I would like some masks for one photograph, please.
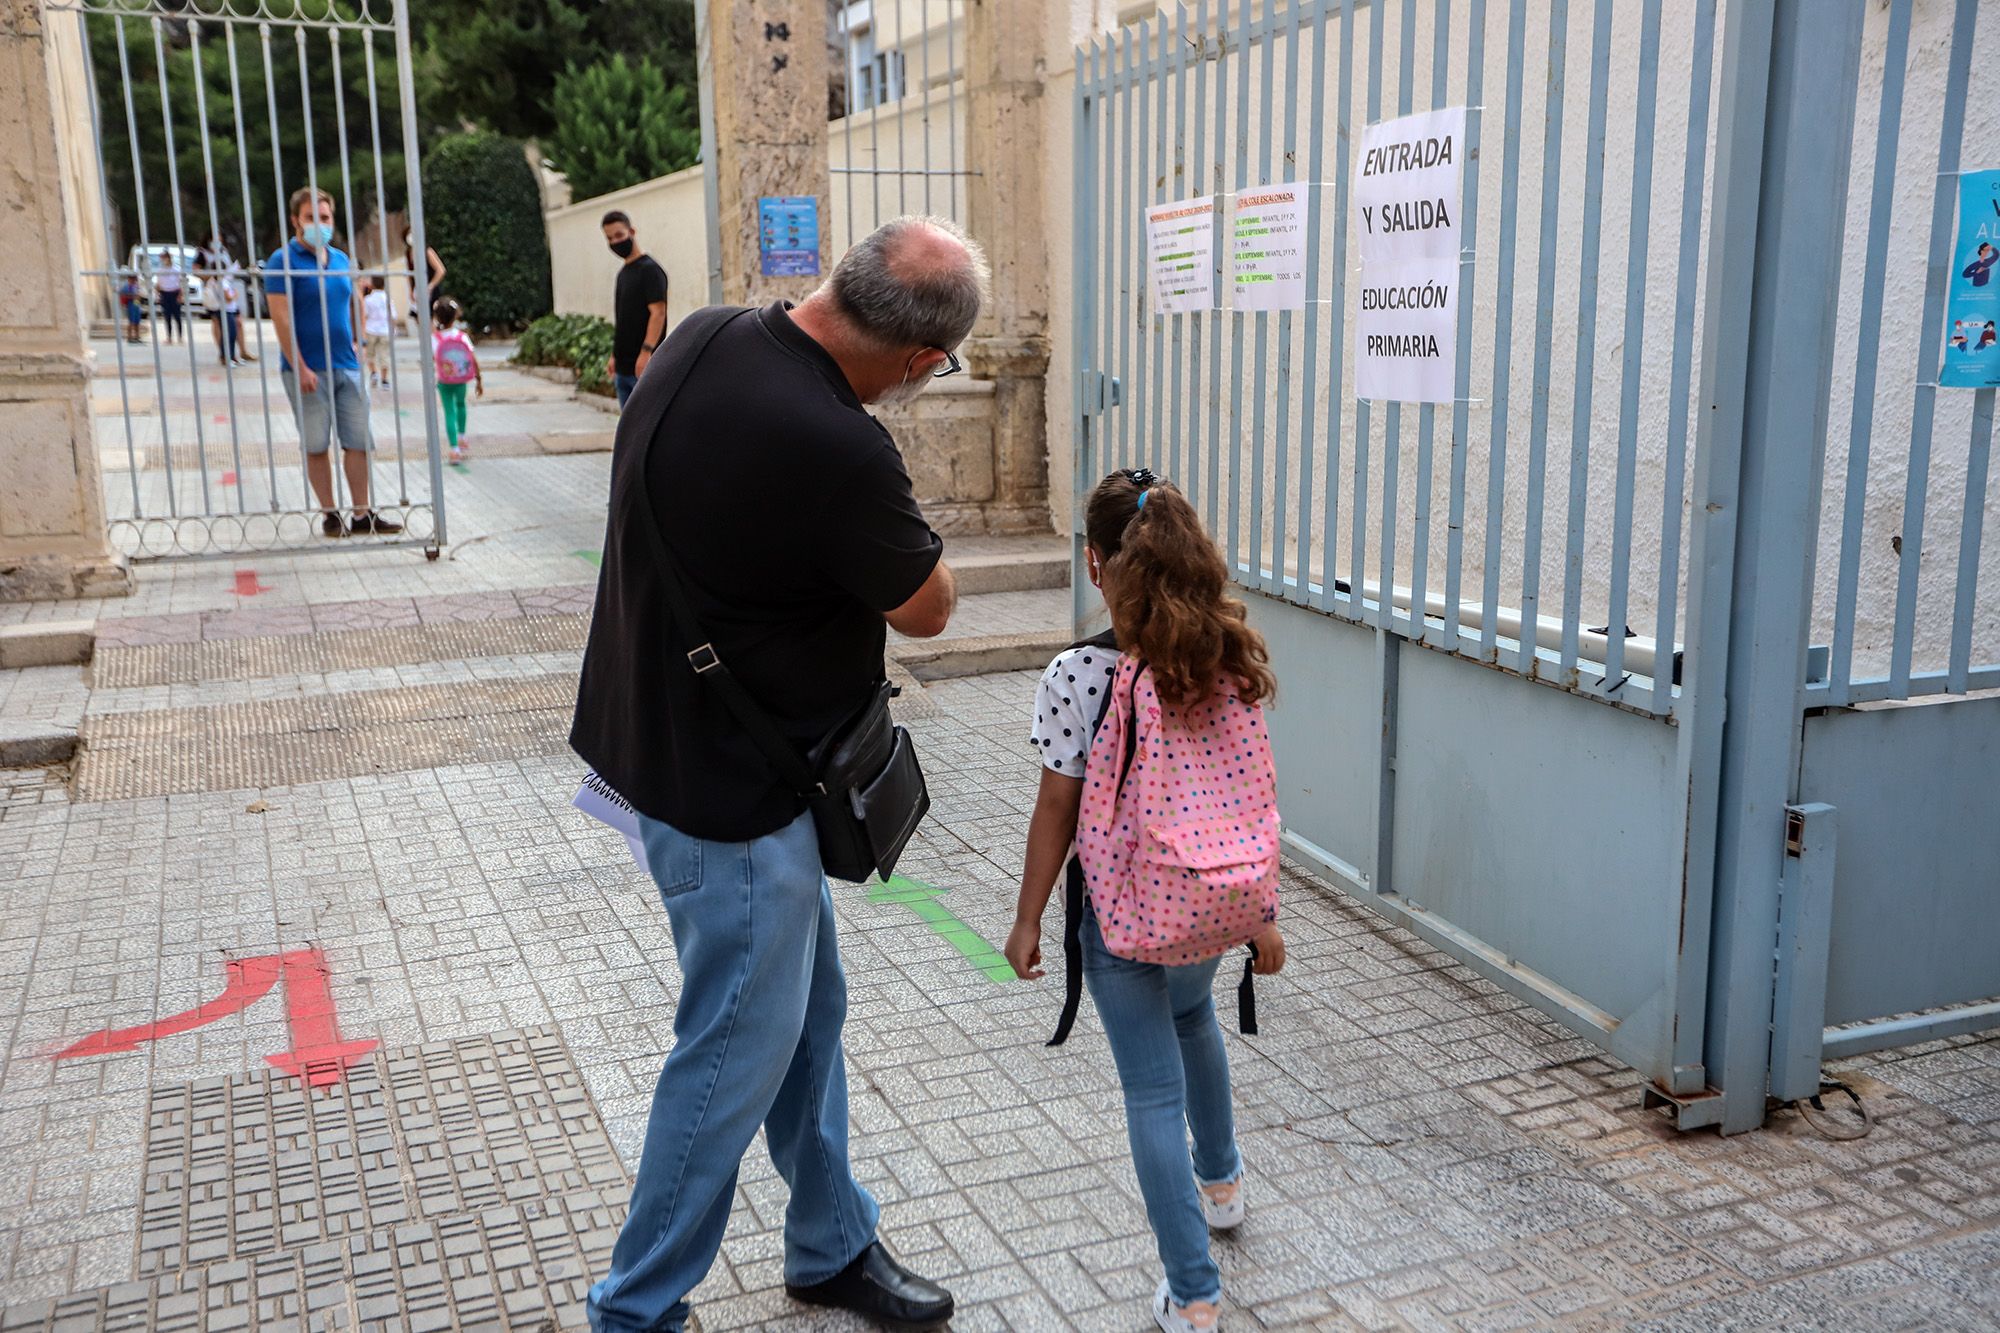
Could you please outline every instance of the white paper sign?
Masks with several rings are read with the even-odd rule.
[[[1305,269],[1308,187],[1293,182],[1248,190],[1238,195],[1230,236],[1232,304],[1239,311],[1302,310],[1306,303]]]
[[[1365,127],[1354,193],[1360,266],[1355,354],[1355,393],[1362,399],[1450,404],[1455,396],[1457,307],[1465,108],[1459,107],[1417,114]]]
[[[1214,219],[1213,196],[1205,196],[1149,207],[1146,212],[1155,314],[1203,312],[1215,309],[1214,272]]]

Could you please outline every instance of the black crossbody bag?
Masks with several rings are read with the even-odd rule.
[[[931,803],[910,733],[892,720],[888,702],[898,692],[885,681],[878,682],[858,709],[803,756],[725,665],[693,612],[679,565],[663,539],[646,479],[646,456],[662,419],[693,368],[722,327],[750,310],[716,307],[690,316],[688,348],[652,387],[643,380],[628,404],[629,422],[620,422],[626,447],[637,450],[627,481],[639,489],[635,517],[646,531],[687,665],[714,693],[788,787],[805,800],[814,820],[825,874],[857,884],[876,874],[886,881]]]

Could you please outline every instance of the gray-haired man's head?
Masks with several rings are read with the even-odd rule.
[[[906,354],[921,351],[947,352],[957,347],[972,330],[987,294],[989,270],[982,248],[950,220],[912,215],[890,221],[856,244],[839,262],[826,285],[830,296],[856,335],[882,354]],[[889,399],[912,397],[928,383],[928,367],[889,395]]]

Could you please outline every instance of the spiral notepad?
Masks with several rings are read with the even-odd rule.
[[[620,833],[624,838],[639,869],[650,874],[650,868],[636,812],[629,802],[595,771],[589,771],[571,801],[574,808]]]

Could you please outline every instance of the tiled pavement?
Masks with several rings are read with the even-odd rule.
[[[619,1218],[679,985],[661,910],[616,837],[568,809],[577,763],[505,742],[499,716],[464,719],[499,751],[427,756],[426,766],[273,787],[80,800],[61,773],[0,774],[0,1328],[577,1327],[577,1301]],[[1263,1036],[1229,1036],[1254,1211],[1243,1233],[1219,1243],[1236,1328],[1996,1327],[2000,1310],[2000,1041],[1965,1038],[1841,1065],[1879,1122],[1866,1140],[1829,1143],[1786,1112],[1755,1136],[1674,1135],[1639,1109],[1634,1076],[1441,954],[1300,877],[1287,885],[1291,965],[1262,989]],[[1115,1081],[1092,1015],[1062,1051],[1041,1046],[1059,999],[1052,986],[991,981],[893,894],[836,893],[852,996],[849,1044],[857,1170],[884,1201],[887,1237],[907,1259],[952,1281],[967,1306],[958,1328],[1138,1329],[1158,1271],[1125,1150]],[[0,713],[58,705],[129,728],[151,711],[202,708],[266,717],[271,701],[323,699],[335,718],[373,691],[557,677],[574,667],[574,647],[524,652],[509,624],[579,614],[596,541],[602,458],[495,459],[475,541],[436,567],[388,550],[327,557],[260,574],[274,591],[245,603],[218,566],[149,567],[130,611],[159,619],[110,628],[102,682],[73,667],[0,675]],[[1021,742],[1030,675],[935,683],[910,718],[929,763],[936,809],[903,868],[988,941],[1004,937],[1036,770]],[[309,1091],[264,1058],[294,1049],[292,975],[236,1013],[125,1052],[55,1061],[52,1053],[96,1030],[156,1022],[218,997],[235,961],[317,948],[325,960],[342,1040],[372,1042],[338,1086]],[[705,1328],[851,1328],[792,1306],[780,1291],[782,1184],[753,1150],[721,1260],[700,1294]],[[1060,612],[1059,595],[982,602],[966,632],[994,633]],[[383,630],[439,636],[422,654],[382,646]]]

